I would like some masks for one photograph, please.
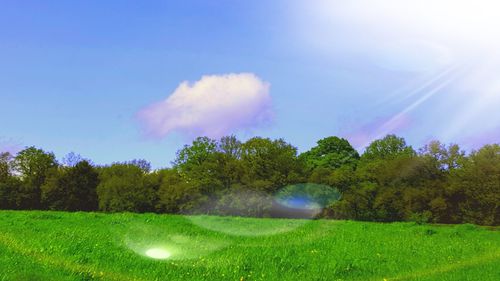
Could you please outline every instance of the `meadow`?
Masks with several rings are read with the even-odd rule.
[[[165,215],[121,213],[117,214],[48,212],[42,211],[0,211],[0,280],[115,280],[119,281],[134,280],[389,280],[500,280],[500,234],[497,229],[467,225],[431,225],[411,223],[382,223],[324,220],[265,219],[230,217]]]

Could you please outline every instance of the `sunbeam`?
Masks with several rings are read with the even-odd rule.
[[[443,79],[449,78],[451,76],[456,73],[456,71],[461,67],[455,64],[447,67],[443,70],[431,76],[427,79],[420,85],[419,85],[413,89],[403,91],[401,90],[394,93],[381,101],[384,103],[396,104],[407,100],[417,95],[426,89],[434,85]]]
[[[463,77],[465,70],[455,67],[445,72],[446,74],[442,73],[438,75],[441,78],[433,80],[433,83],[430,82],[426,83],[426,87],[422,86],[418,88],[419,91],[416,90],[409,93],[406,97],[409,98],[409,97],[419,95],[417,99],[394,115],[387,121],[385,122],[377,129],[376,134],[367,139],[359,148],[363,148],[374,139],[378,139],[397,130],[405,117],[411,112],[439,93],[444,89],[461,77]],[[445,76],[446,80],[442,80]]]

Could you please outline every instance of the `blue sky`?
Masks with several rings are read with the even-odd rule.
[[[193,93],[197,81],[208,75],[216,80],[229,74],[250,73],[270,88],[262,94],[270,97],[273,117],[265,122],[250,120],[255,114],[245,115],[237,125],[224,127],[224,132],[233,133],[244,139],[257,135],[274,138],[283,137],[303,151],[309,149],[318,139],[332,135],[347,137],[360,149],[370,140],[388,133],[397,133],[417,147],[434,138],[448,142],[455,141],[472,148],[487,142],[499,142],[500,115],[496,110],[500,104],[497,79],[491,74],[499,69],[496,54],[491,47],[500,41],[488,34],[491,23],[461,14],[479,13],[488,20],[488,16],[465,5],[452,14],[434,7],[430,14],[440,19],[449,18],[452,26],[476,28],[459,33],[439,21],[413,22],[413,17],[399,17],[408,10],[388,0],[375,1],[380,5],[394,8],[390,14],[376,14],[363,0],[344,5],[341,1],[246,1],[189,1],[22,1],[1,1],[0,6],[0,75],[0,145],[5,149],[34,145],[55,153],[60,158],[72,150],[101,164],[138,158],[148,159],[157,167],[168,166],[181,146],[190,141],[184,129],[172,129],[156,138],[144,133],[144,125],[137,114],[172,95],[183,81],[189,81],[189,89],[176,95]],[[206,130],[233,118],[219,114]],[[415,19],[430,12],[415,2]],[[172,107],[159,107],[160,113],[163,118],[172,118]],[[486,35],[474,39],[475,45],[464,46],[478,30]],[[241,92],[235,91],[232,95],[237,98]]]

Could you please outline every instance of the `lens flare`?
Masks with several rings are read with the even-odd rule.
[[[210,209],[205,204],[197,214],[209,213],[213,215],[223,215],[221,216],[186,215],[186,218],[196,225],[209,230],[235,236],[266,236],[282,234],[293,231],[307,224],[321,213],[328,206],[340,199],[340,192],[335,188],[325,185],[305,183],[294,185],[286,186],[273,195],[250,190],[234,190],[216,199],[210,205]],[[280,218],[279,220],[266,220],[261,217]]]
[[[288,219],[273,220],[262,218],[236,217],[199,216],[187,216],[187,218],[191,220],[192,223],[200,227],[216,232],[222,233],[233,236],[252,237],[256,237],[269,236],[287,233],[297,229],[308,223],[308,220]]]
[[[308,183],[301,184],[289,185],[280,190],[275,196],[275,201],[287,210],[290,216],[296,216],[300,215],[300,217],[308,216],[312,218],[319,214],[324,208],[339,200],[341,196],[340,192],[335,188],[327,185]]]
[[[160,248],[152,248],[148,250],[145,253],[146,256],[151,258],[154,259],[162,260],[167,259],[171,256],[170,252],[167,251],[167,250]]]

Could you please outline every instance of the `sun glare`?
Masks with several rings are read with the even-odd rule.
[[[500,69],[500,34],[498,30],[500,23],[500,1],[488,0],[366,0],[336,1],[320,0],[312,4],[298,4],[292,18],[293,26],[305,52],[336,60],[350,55],[366,62],[369,67],[390,71],[401,77],[411,77],[406,81],[422,81],[413,88],[398,92],[398,96],[373,91],[372,99],[381,101],[377,104],[387,105],[379,115],[384,122],[366,136],[356,147],[362,148],[372,141],[388,134],[401,132],[410,121],[421,127],[430,126],[436,128],[433,132],[426,129],[426,134],[447,142],[459,139],[475,138],[482,132],[498,130],[493,124],[499,123],[500,90],[496,74]],[[396,81],[392,85],[390,81],[385,85],[389,90],[401,87]],[[465,128],[473,128],[479,124],[476,133],[470,129],[464,134]],[[371,111],[378,111],[378,106]],[[446,113],[441,115],[436,112]]]
[[[500,21],[498,14],[500,7],[500,2],[492,0],[425,0],[415,1],[379,0],[372,1],[360,0],[345,2],[337,2],[322,0],[312,10],[323,24],[333,24],[341,22],[348,23],[349,28],[368,28],[372,35],[398,39],[411,37],[415,39],[422,39],[446,44],[450,43],[459,44],[453,47],[480,49],[490,49],[496,47],[500,44],[500,36],[497,31]]]

